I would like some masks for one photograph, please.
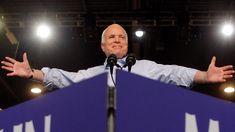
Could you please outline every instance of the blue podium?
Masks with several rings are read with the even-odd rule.
[[[106,109],[106,91],[107,87],[106,82],[107,79],[106,74],[101,74],[94,78],[89,79],[73,85],[67,88],[61,89],[38,98],[29,101],[5,110],[0,113],[0,132],[81,132],[106,132],[106,118],[107,114]]]
[[[115,131],[118,132],[235,132],[235,116],[232,114],[235,113],[235,106],[232,102],[225,101],[211,97],[185,89],[171,85],[166,84],[139,76],[123,71],[117,71],[116,88],[116,102]],[[0,113],[0,132],[103,132],[107,131],[107,74],[102,74],[95,77],[70,86],[70,87],[59,90],[7,109],[1,112]]]

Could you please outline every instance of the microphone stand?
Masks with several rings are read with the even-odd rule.
[[[116,84],[113,78],[113,67],[115,66],[122,69],[122,68],[121,66],[117,64],[117,59],[115,55],[110,55],[107,61],[110,67],[110,73],[109,73],[111,78],[114,85],[115,86],[109,86],[108,84],[108,88],[107,107],[107,131],[110,132],[115,132],[116,128],[115,124],[116,116]],[[128,70],[129,72],[131,71],[131,67],[135,64],[136,60],[134,56],[133,55],[129,55],[126,60],[126,64],[123,67],[124,67],[128,66]]]
[[[108,107],[107,110],[107,122],[108,124],[107,123],[108,132],[115,132],[116,126],[115,127],[116,113],[116,89],[117,91],[116,86],[116,84],[113,78],[113,73],[111,72],[109,73],[113,84],[115,85],[111,86],[108,86],[108,92],[107,107]],[[120,65],[116,64],[114,65],[118,68],[119,68],[123,69],[122,68]],[[116,72],[115,70],[115,74],[116,76]]]
[[[108,86],[108,97],[107,102],[108,100],[107,105],[108,103],[107,114],[107,124],[108,132],[115,132],[115,120],[116,116],[115,118],[116,114],[116,88],[114,87]]]
[[[116,85],[115,82],[113,78],[113,72],[114,66],[120,67],[119,66],[117,63],[117,59],[116,55],[112,54],[109,57],[108,55],[107,62],[108,66],[109,64],[110,72],[108,74],[108,79],[107,96],[107,132],[115,132],[115,120],[116,104],[116,87],[115,89]],[[113,86],[110,86],[109,84],[109,80],[113,82]]]

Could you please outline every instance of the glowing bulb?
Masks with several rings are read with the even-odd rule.
[[[229,93],[233,93],[235,91],[234,87],[226,87],[224,90],[224,92]]]
[[[47,38],[51,35],[51,31],[49,27],[50,26],[45,25],[42,25],[38,26],[36,34],[37,34],[37,36],[44,39]]]
[[[222,28],[222,33],[226,36],[228,36],[232,35],[234,30],[233,25],[229,24],[225,24]]]
[[[135,35],[138,37],[142,37],[144,33],[143,31],[139,30],[135,32]]]
[[[43,91],[39,88],[35,87],[36,88],[32,88],[31,91],[33,93],[38,94],[42,92]]]

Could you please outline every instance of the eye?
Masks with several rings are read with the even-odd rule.
[[[107,38],[114,38],[114,35],[111,35]]]
[[[119,37],[123,39],[126,37],[122,35],[122,36]]]

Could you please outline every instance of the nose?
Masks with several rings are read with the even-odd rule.
[[[115,42],[120,42],[120,38],[119,37],[115,37]]]

